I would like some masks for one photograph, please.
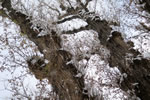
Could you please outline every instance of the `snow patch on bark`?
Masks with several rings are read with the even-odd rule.
[[[71,54],[75,56],[80,56],[78,55],[86,56],[90,56],[91,53],[96,53],[96,50],[97,52],[100,48],[99,43],[100,45],[100,42],[98,38],[98,34],[95,31],[91,30],[88,31],[88,30],[84,31],[80,31],[80,32],[69,35],[70,34],[65,34],[61,35],[62,41],[62,47],[65,49],[63,50],[70,51]]]
[[[75,19],[73,19],[69,21],[67,21],[61,24],[58,24],[58,29],[61,31],[73,31],[75,29],[79,29],[79,28],[87,26],[87,23],[81,19],[77,18]]]
[[[130,98],[129,93],[126,92],[121,89],[120,90],[119,84],[121,76],[121,74],[117,67],[111,68],[109,66],[107,59],[109,56],[109,50],[108,50],[103,46],[101,45],[99,40],[98,37],[98,33],[92,30],[84,30],[86,31],[81,31],[77,33],[71,34],[62,34],[61,37],[62,41],[61,44],[63,48],[63,50],[65,50],[69,52],[73,55],[72,60],[67,63],[67,64],[71,63],[75,65],[79,72],[81,72],[75,77],[81,77],[81,75],[84,76],[85,82],[85,90],[89,91],[88,92],[87,94],[90,96],[96,97],[99,100],[102,98],[105,100],[124,100]]]
[[[117,67],[111,68],[109,67],[108,63],[107,63],[103,60],[102,59],[100,55],[96,54],[94,55],[92,55],[87,64],[87,68],[86,66],[85,71],[86,72],[84,76],[85,80],[85,85],[90,95],[95,96],[99,98],[104,98],[104,100],[116,100],[116,99],[118,100],[127,99],[129,95],[130,94],[128,94],[119,88],[118,82],[120,78],[121,73],[120,72]]]

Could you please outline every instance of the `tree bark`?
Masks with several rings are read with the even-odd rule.
[[[38,79],[47,78],[53,86],[55,91],[59,95],[59,99],[62,100],[77,100],[92,99],[94,98],[90,98],[82,93],[83,92],[84,82],[83,78],[75,78],[77,71],[73,65],[66,65],[67,60],[72,58],[71,57],[71,56],[68,52],[64,51],[60,51],[59,48],[61,48],[60,44],[60,40],[56,33],[56,32],[53,31],[52,36],[50,35],[45,36],[41,37],[36,36],[40,33],[31,29],[32,24],[26,15],[21,13],[22,12],[17,12],[12,8],[10,0],[1,0],[2,4],[2,7],[7,9],[9,11],[9,15],[7,15],[6,11],[3,9],[0,10],[0,15],[8,18],[20,26],[21,31],[28,36],[29,39],[35,43],[38,47],[40,51],[40,52],[44,54],[45,59],[49,60],[49,63],[42,69],[38,69],[29,62],[29,66],[32,70]],[[115,32],[111,33],[111,29],[107,21],[103,20],[98,20],[96,21],[89,18],[87,19],[88,27],[84,28],[85,29],[92,29],[98,32],[100,41],[103,46],[110,50],[110,57],[108,60],[111,67],[118,66],[122,73],[126,73],[128,77],[120,84],[122,89],[126,90],[125,91],[134,89],[137,95],[138,96],[143,100],[148,100],[150,97],[150,65],[150,61],[146,59],[142,58],[137,60],[137,56],[141,54],[139,52],[132,49],[130,44],[134,44],[132,42],[128,43],[125,42],[119,32]],[[129,60],[127,60],[128,54],[132,55]],[[133,85],[134,83],[138,83],[137,86]],[[81,29],[75,31],[79,32]],[[43,50],[45,50],[48,52],[43,52]],[[109,36],[112,35],[112,37]]]
[[[126,73],[127,74],[127,78],[121,84],[121,88],[125,90],[125,91],[130,90],[135,90],[136,95],[142,99],[143,100],[149,100],[150,96],[150,61],[146,59],[142,58],[138,59],[137,57],[142,54],[137,51],[131,48],[133,47],[132,44],[134,43],[130,42],[126,43],[123,39],[120,32],[112,32],[111,34],[111,29],[106,21],[95,22],[93,21],[88,21],[88,24],[91,25],[92,29],[99,33],[99,38],[102,44],[107,47],[110,51],[111,56],[110,57],[108,60],[111,67],[118,66],[118,67],[122,73]],[[128,61],[127,57],[128,59],[128,54],[131,54],[132,56]],[[138,83],[136,86],[133,84]],[[110,36],[108,35],[112,35],[112,37],[108,37]],[[109,41],[108,39],[109,38]]]
[[[51,83],[54,88],[55,91],[59,97],[60,100],[84,100],[88,99],[88,96],[87,96],[82,93],[84,86],[84,82],[83,78],[75,78],[75,76],[77,73],[77,71],[73,65],[66,65],[67,59],[71,59],[71,55],[67,52],[58,50],[62,47],[60,45],[60,41],[59,36],[58,38],[56,34],[53,30],[52,33],[50,33],[54,35],[47,35],[42,37],[38,37],[39,32],[36,31],[31,28],[32,24],[28,16],[20,12],[18,12],[14,9],[12,8],[10,0],[1,0],[2,6],[4,8],[0,9],[0,14],[1,16],[9,18],[11,20],[19,26],[20,26],[21,32],[22,32],[27,35],[28,38],[35,43],[42,54],[44,54],[44,58],[50,61],[49,62],[45,67],[47,68],[39,69],[35,66],[33,66],[28,60],[29,68],[30,68],[33,73],[34,71],[35,76],[40,79],[44,78],[48,78],[49,82]],[[48,52],[43,52],[45,50]],[[7,10],[4,9],[6,8]]]
[[[150,1],[148,0],[138,0],[139,2],[139,4],[144,4],[143,8],[145,8],[143,9],[150,13]]]

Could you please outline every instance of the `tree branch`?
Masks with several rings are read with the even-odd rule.
[[[31,28],[32,24],[30,20],[31,18],[28,16],[20,12],[17,12],[11,5],[11,0],[1,0],[2,6],[3,7],[0,11],[0,15],[8,18],[14,22],[19,26],[20,26],[21,31],[28,36],[28,38],[32,41],[37,45],[40,52],[44,54],[44,57],[50,62],[46,65],[46,69],[40,70],[39,71],[39,67],[32,67],[33,65],[29,63],[28,64],[30,69],[32,69],[35,75],[39,75],[46,77],[50,81],[59,97],[62,100],[83,100],[85,99],[84,95],[85,96],[82,92],[82,90],[84,87],[84,85],[83,78],[75,78],[74,76],[76,75],[77,71],[73,65],[66,65],[66,59],[70,59],[70,54],[67,52],[63,52],[63,54],[59,52],[60,44],[60,38],[58,37],[57,36],[55,31],[52,31],[52,33],[50,33],[54,35],[48,35],[40,37],[37,37],[39,33]],[[46,50],[46,52],[42,52],[45,50]],[[88,98],[88,96],[85,97]]]

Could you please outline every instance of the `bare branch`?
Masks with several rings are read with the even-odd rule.
[[[54,8],[50,6],[46,3],[43,1],[42,4],[46,6],[50,9],[57,12],[59,15],[60,16],[61,15],[60,11],[56,8]]]

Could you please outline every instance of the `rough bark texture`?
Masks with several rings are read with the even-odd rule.
[[[36,66],[31,64],[30,61],[28,63],[32,72],[34,73],[36,77],[40,79],[44,78],[48,78],[50,82],[53,86],[56,92],[59,96],[59,100],[83,100],[89,98],[82,93],[82,89],[84,86],[83,78],[78,79],[73,76],[75,76],[77,71],[73,66],[74,65],[67,65],[65,64],[68,59],[71,59],[71,55],[68,52],[59,50],[60,46],[60,40],[57,36],[55,32],[51,33],[55,35],[49,36],[51,35],[49,35],[41,37],[38,38],[37,36],[39,33],[30,28],[32,24],[26,15],[19,12],[17,12],[11,7],[11,3],[10,0],[1,0],[3,8],[8,8],[6,9],[10,12],[8,16],[4,9],[0,9],[0,15],[4,17],[7,17],[20,26],[22,32],[27,35],[29,39],[35,43],[38,47],[41,53],[43,53],[45,58],[49,60],[49,62],[44,68],[40,69]],[[102,46],[103,45],[110,50],[111,55],[109,59],[108,58],[110,66],[118,66],[122,73],[126,73],[128,76],[125,80],[121,85],[121,86],[126,92],[129,88],[130,90],[134,89],[136,90],[136,94],[143,100],[149,100],[150,96],[150,65],[150,61],[146,59],[140,59],[142,60],[135,59],[140,53],[132,49],[130,45],[125,42],[124,41],[121,35],[121,33],[117,32],[115,32],[111,33],[112,28],[110,28],[108,23],[104,20],[99,20],[95,21],[90,19],[87,19],[88,27],[83,28],[83,30],[88,29],[92,29],[99,33],[99,38],[101,42]],[[128,60],[126,59],[127,55],[128,54],[134,55],[130,58],[133,60]],[[134,87],[133,83],[140,83]],[[43,52],[43,50],[45,50],[48,52]],[[77,32],[82,29],[78,29],[80,30],[76,30]],[[149,0],[146,1],[149,2]],[[112,35],[112,37],[109,36]],[[132,42],[129,43],[132,44]]]
[[[139,2],[139,4],[145,4],[144,7],[144,9],[150,13],[150,1],[148,0],[138,0]]]
[[[102,44],[107,47],[110,51],[111,57],[110,55],[109,63],[111,67],[118,66],[122,73],[126,73],[128,77],[126,78],[124,82],[122,82],[121,87],[123,89],[126,91],[129,89],[130,90],[135,89],[136,94],[143,100],[149,100],[150,96],[150,61],[146,59],[142,58],[140,59],[136,59],[137,56],[141,54],[139,52],[134,50],[131,48],[133,43],[131,42],[126,43],[123,39],[120,32],[116,32],[111,33],[111,32],[111,28],[109,27],[107,22],[105,21],[96,22],[92,21],[88,21],[89,25],[91,25],[92,29],[98,32],[99,34],[99,39],[100,39]],[[131,54],[133,55],[130,60],[125,59],[127,58],[127,54]],[[110,34],[110,32],[112,36],[108,41],[108,38]],[[134,83],[138,83],[135,87]]]
[[[55,91],[59,97],[60,100],[84,100],[88,98],[88,96],[86,96],[81,92],[83,91],[82,88],[84,87],[83,80],[82,78],[75,78],[76,71],[77,70],[73,68],[73,65],[66,65],[66,61],[71,58],[71,55],[68,53],[64,51],[59,51],[60,45],[60,40],[55,33],[56,32],[52,32],[53,35],[52,36],[48,35],[42,37],[38,37],[36,36],[40,33],[36,31],[35,31],[31,28],[32,24],[26,15],[13,9],[11,5],[11,1],[9,0],[1,0],[2,4],[2,8],[3,7],[0,11],[0,15],[8,18],[20,26],[21,32],[22,32],[27,35],[29,39],[35,43],[42,54],[44,54],[45,59],[49,60],[49,62],[43,69],[39,69],[38,66],[33,66],[28,60],[29,67],[36,77],[40,79],[44,78],[48,78],[48,79],[53,86]],[[6,8],[9,13],[9,15],[7,15],[6,10],[3,9],[4,8]],[[43,50],[45,50],[48,52],[43,52]]]

